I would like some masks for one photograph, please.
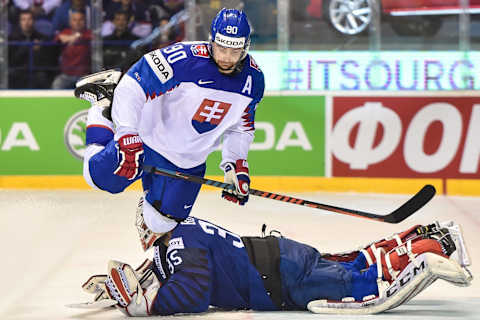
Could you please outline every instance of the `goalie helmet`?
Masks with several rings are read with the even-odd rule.
[[[213,57],[212,42],[224,47],[238,49],[243,49],[243,52],[237,64],[238,65],[247,55],[250,45],[251,26],[246,15],[243,11],[235,9],[229,9],[223,8],[218,13],[212,22],[210,32],[210,43],[209,47],[210,53]]]

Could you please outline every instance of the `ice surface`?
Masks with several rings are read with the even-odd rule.
[[[152,254],[142,252],[134,225],[135,209],[140,192],[130,192],[114,195],[96,191],[46,191],[0,190],[0,219],[1,223],[0,242],[2,257],[0,265],[2,292],[0,299],[0,319],[119,319],[125,316],[116,310],[89,311],[65,308],[66,304],[88,301],[92,298],[81,290],[81,284],[94,274],[105,273],[108,259],[116,259],[136,265]],[[259,235],[262,222],[270,229],[280,230],[283,235],[312,245],[324,252],[344,251],[405,229],[415,224],[426,224],[436,220],[454,220],[462,225],[472,261],[471,271],[476,278],[480,273],[480,198],[436,196],[427,206],[400,224],[394,225],[361,219],[261,198],[252,197],[249,203],[243,208],[220,199],[219,192],[202,192],[191,214],[212,221],[242,235]],[[228,312],[215,310],[201,315],[174,316],[180,319],[352,319],[365,318],[378,320],[409,319],[480,319],[480,283],[475,278],[469,288],[460,288],[441,281],[437,282],[407,304],[381,315],[359,317],[316,315],[305,312],[256,312],[248,311]],[[365,194],[303,193],[292,195],[324,203],[378,213],[388,213],[407,200],[410,196]]]

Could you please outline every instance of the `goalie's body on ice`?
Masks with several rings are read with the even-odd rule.
[[[169,315],[177,313],[197,313],[206,311],[211,305],[225,310],[309,310],[315,313],[339,313],[362,314],[378,313],[398,306],[412,298],[439,278],[460,286],[469,286],[472,276],[466,267],[470,262],[459,226],[452,222],[431,224],[426,226],[417,225],[403,232],[372,243],[350,252],[338,254],[322,254],[313,247],[280,236],[242,237],[205,220],[189,217],[170,232],[157,239],[153,247],[154,255],[152,261],[146,260],[135,272],[130,265],[116,261],[109,261],[106,275],[91,276],[83,286],[84,290],[95,295],[95,301],[83,305],[89,307],[114,305],[126,314],[132,316]],[[144,226],[141,200],[137,215],[137,224],[142,242],[156,236]]]

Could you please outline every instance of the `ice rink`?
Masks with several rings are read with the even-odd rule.
[[[94,274],[105,273],[108,259],[122,260],[135,266],[151,255],[142,251],[134,225],[135,211],[140,192],[131,191],[116,195],[93,191],[46,191],[0,190],[0,216],[1,226],[0,241],[2,257],[1,274],[2,295],[0,299],[0,319],[115,319],[124,318],[123,314],[114,309],[94,311],[66,308],[66,304],[89,301],[91,297],[82,291],[81,284]],[[480,198],[437,196],[421,210],[400,224],[394,225],[366,220],[255,197],[243,208],[220,199],[219,192],[202,191],[192,211],[192,215],[209,220],[241,235],[259,235],[262,223],[267,223],[267,230],[274,229],[281,231],[284,236],[313,245],[323,252],[344,251],[405,229],[415,224],[427,224],[435,220],[453,220],[462,225],[473,264],[470,268],[475,278],[480,273]],[[480,319],[480,279],[474,279],[470,288],[460,288],[439,280],[407,304],[381,315],[356,317],[352,316],[328,316],[311,314],[307,312],[262,312],[240,311],[235,312],[213,311],[198,315],[173,316],[177,319],[349,319],[368,318],[377,320],[392,319],[412,320],[439,319]],[[408,199],[408,195],[349,194],[326,193],[304,193],[291,195],[324,203],[378,213],[388,213]]]

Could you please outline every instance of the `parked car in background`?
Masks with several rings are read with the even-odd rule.
[[[432,36],[436,34],[442,25],[442,16],[462,14],[463,10],[461,6],[462,0],[310,0],[307,10],[308,15],[315,18],[326,19],[333,28],[338,32],[344,35],[357,35],[367,31],[372,19],[372,13],[376,5],[375,1],[380,1],[380,9],[383,18],[390,22],[394,31],[400,35],[411,35]],[[471,14],[476,14],[480,13],[480,0],[468,0],[468,7],[465,11]]]

